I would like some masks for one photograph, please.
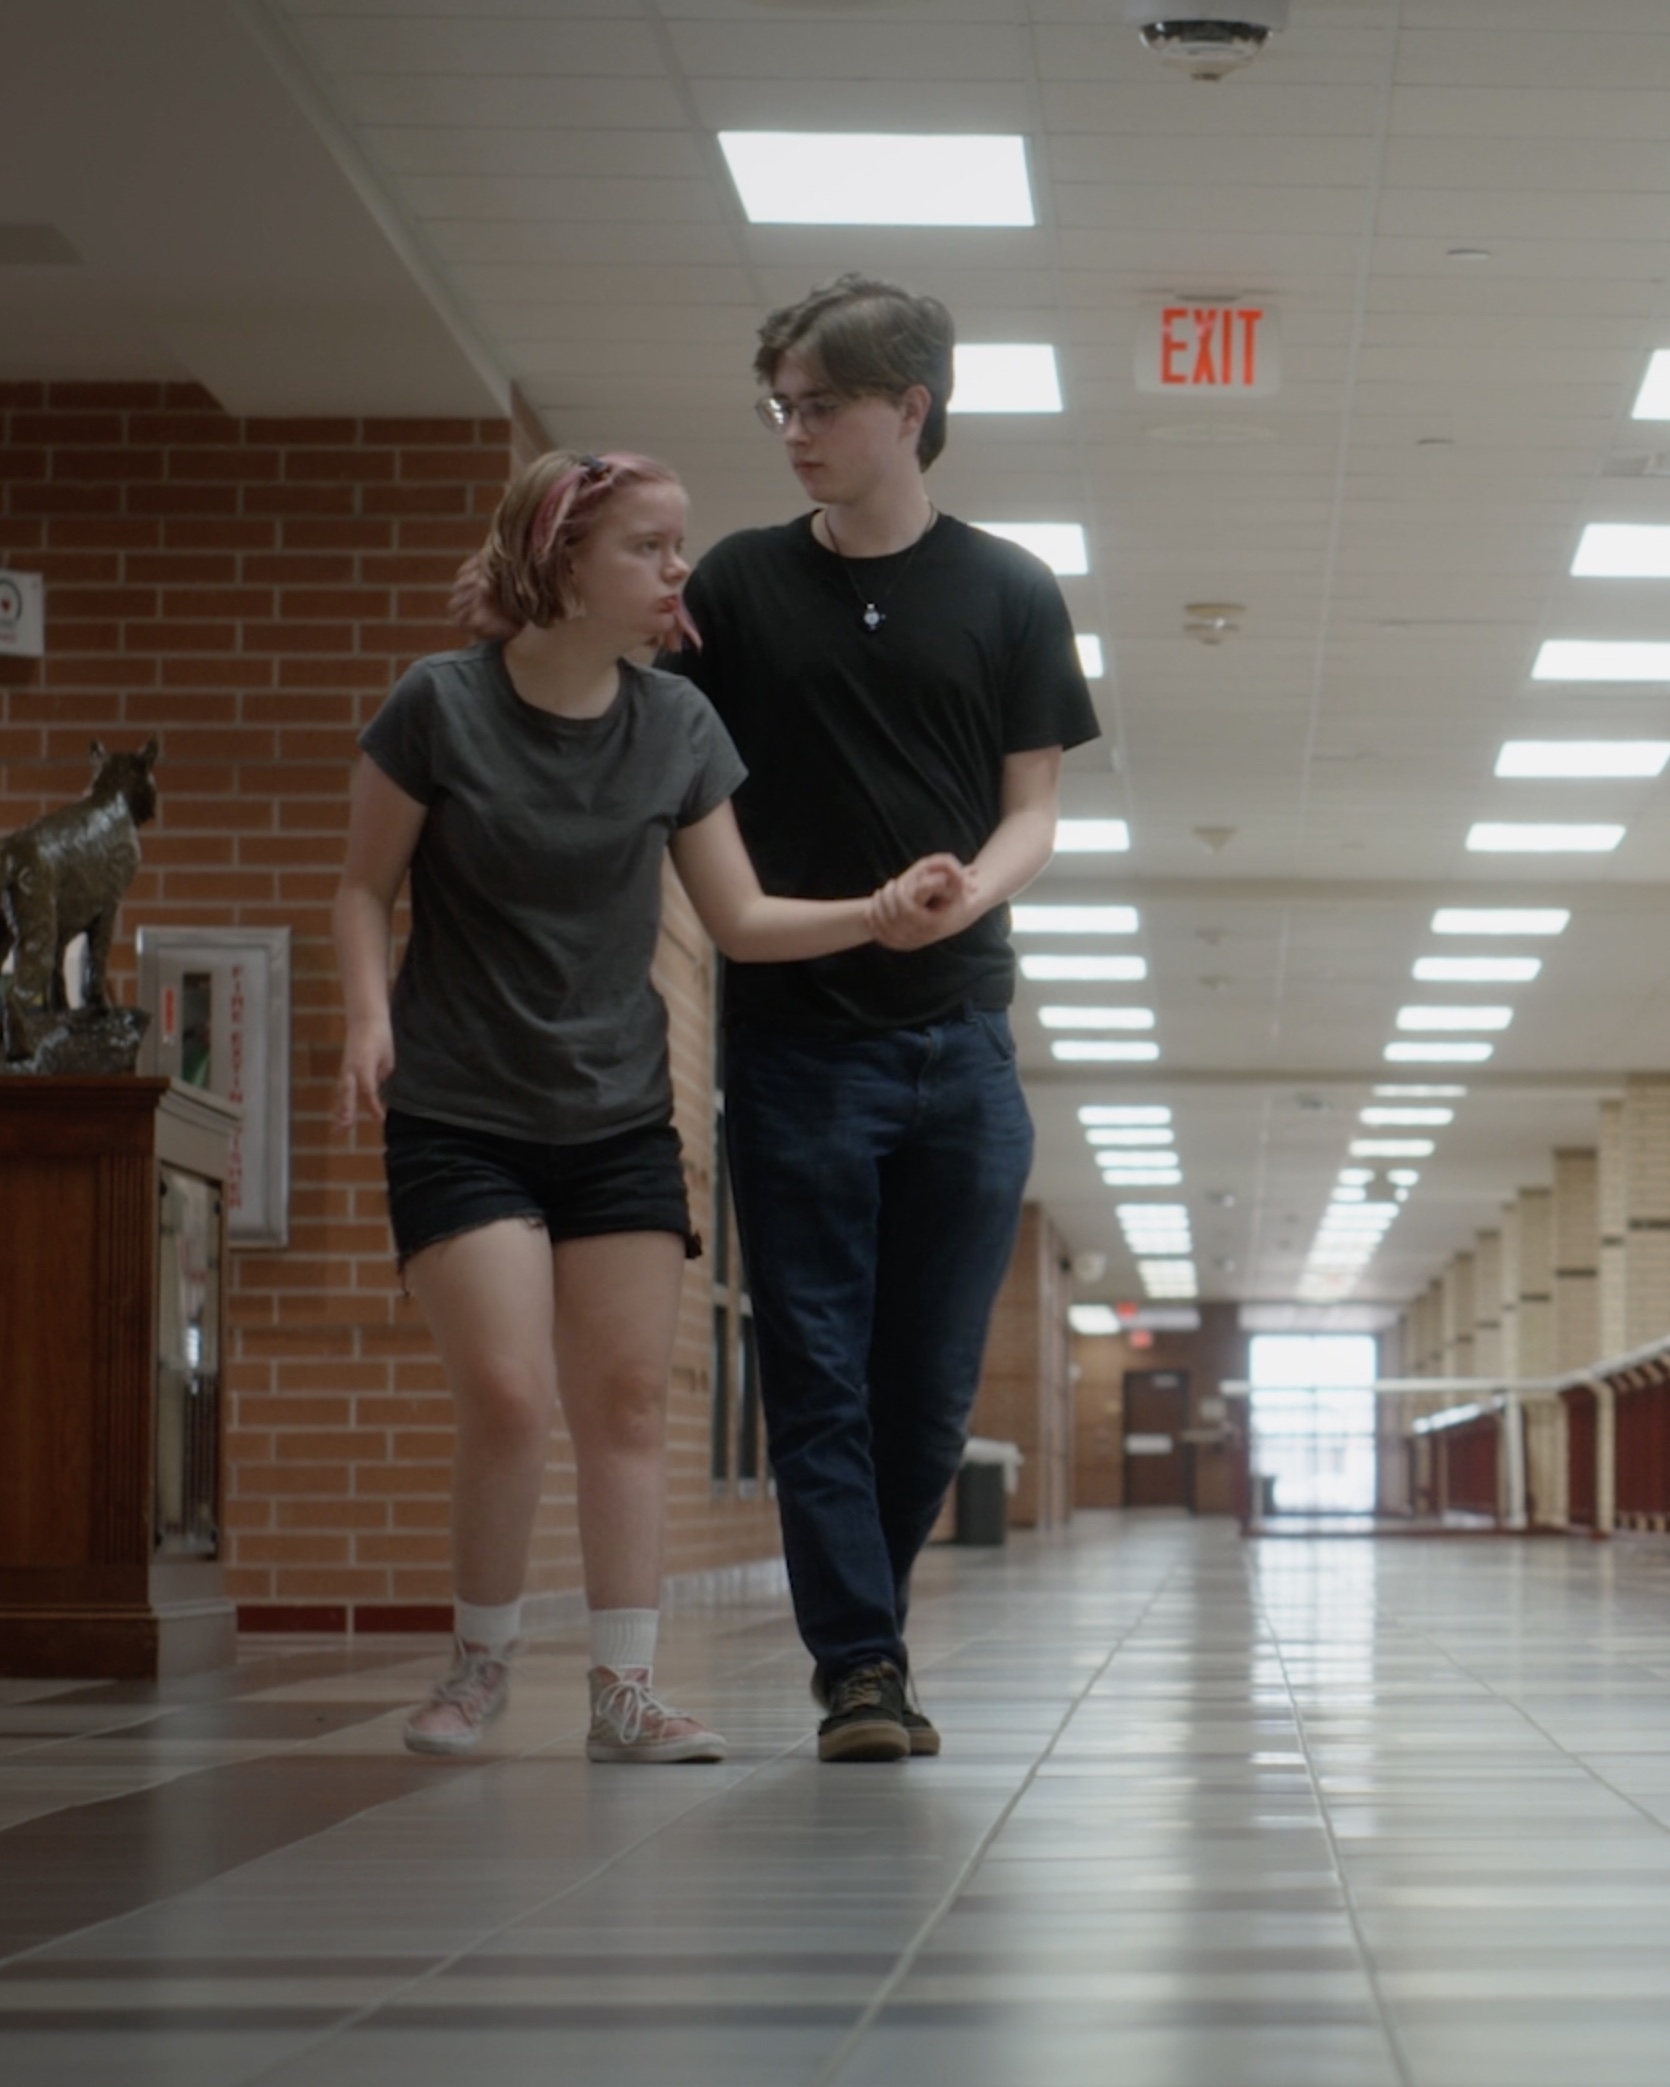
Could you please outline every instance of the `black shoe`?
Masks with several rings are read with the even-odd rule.
[[[891,1662],[882,1661],[853,1670],[834,1683],[828,1691],[828,1714],[818,1726],[818,1757],[824,1761],[892,1761],[906,1758],[912,1750],[912,1739],[905,1722],[906,1711],[903,1676]]]
[[[907,1675],[904,1685],[904,1705],[902,1718],[910,1744],[911,1757],[937,1756],[941,1750],[941,1736],[916,1699],[914,1684]]]

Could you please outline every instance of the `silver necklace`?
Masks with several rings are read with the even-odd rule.
[[[842,551],[830,520],[829,510],[821,510],[825,530],[831,548],[839,559],[861,608],[860,622],[869,633],[874,634],[887,619],[880,600],[868,598],[854,575],[847,554]],[[928,518],[920,534],[907,549],[903,562],[893,576],[887,590],[888,595],[895,592],[904,579],[917,552],[938,519],[937,508],[930,505]]]

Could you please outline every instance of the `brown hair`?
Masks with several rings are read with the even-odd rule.
[[[584,613],[568,573],[573,553],[595,526],[612,495],[638,485],[681,483],[671,467],[651,457],[614,451],[600,456],[552,450],[528,465],[509,486],[494,515],[478,563],[489,606],[508,624],[545,627]],[[680,624],[686,636],[697,642],[693,628],[680,610]]]
[[[850,397],[897,396],[916,384],[927,389],[931,399],[916,450],[923,469],[928,468],[945,447],[947,411],[953,383],[954,324],[947,308],[936,298],[913,295],[893,284],[850,273],[816,289],[797,303],[770,312],[759,329],[754,371],[761,384],[771,386],[782,358],[791,353],[816,369],[834,392]]]

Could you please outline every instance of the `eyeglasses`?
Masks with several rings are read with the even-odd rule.
[[[851,401],[845,397],[824,393],[813,393],[797,401],[775,393],[755,401],[756,417],[772,432],[782,434],[797,418],[804,433],[812,437],[824,430]]]

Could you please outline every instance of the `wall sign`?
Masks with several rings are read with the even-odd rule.
[[[0,656],[42,657],[44,653],[44,590],[42,576],[0,569]]]
[[[1138,327],[1134,378],[1139,392],[1177,396],[1252,397],[1269,395],[1280,388],[1280,335],[1278,314],[1266,304],[1249,302],[1221,303],[1177,300],[1150,307]]]

